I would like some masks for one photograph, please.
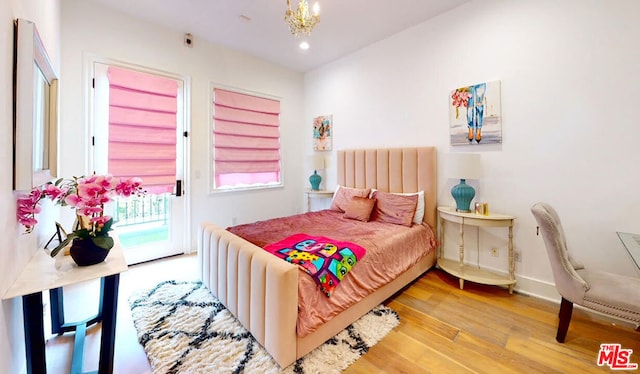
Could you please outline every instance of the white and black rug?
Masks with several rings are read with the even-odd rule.
[[[387,307],[380,305],[325,343],[282,371],[271,357],[250,334],[210,292],[201,282],[164,281],[152,289],[136,291],[128,298],[139,341],[143,346],[155,373],[339,373],[364,354],[400,322],[396,312]]]

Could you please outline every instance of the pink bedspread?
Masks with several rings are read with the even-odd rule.
[[[325,236],[339,240],[353,242],[365,248],[368,252],[342,281],[329,298],[325,296],[311,277],[301,270],[298,287],[299,299],[299,313],[297,323],[297,335],[303,337],[312,332],[320,325],[377,289],[395,278],[437,247],[437,241],[430,227],[424,224],[409,227],[373,221],[364,222],[343,218],[343,213],[329,210],[318,211],[230,227],[229,231],[261,247],[281,240],[296,233],[302,232],[312,235]]]

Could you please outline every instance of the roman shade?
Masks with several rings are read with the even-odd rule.
[[[109,119],[108,172],[116,177],[142,177],[145,188],[151,193],[159,193],[172,192],[176,181],[177,101],[178,83],[172,79],[117,67],[108,67],[109,89]]]
[[[222,89],[214,88],[214,126],[213,135],[215,188],[223,188],[262,184],[280,183],[280,150],[279,127],[280,101],[276,100]]]

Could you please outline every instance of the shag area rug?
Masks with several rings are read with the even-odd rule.
[[[396,312],[387,307],[380,305],[329,340],[285,369],[281,369],[266,351],[201,282],[164,281],[151,289],[135,292],[128,298],[139,342],[143,346],[155,373],[339,373],[364,354],[400,322]]]

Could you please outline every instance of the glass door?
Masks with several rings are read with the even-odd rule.
[[[171,192],[153,190],[141,197],[118,198],[108,205],[106,213],[114,217],[114,227],[128,264],[130,265],[188,252],[185,234],[188,230],[185,198],[182,189],[185,166],[185,145],[186,139],[183,135],[185,127],[184,83],[181,79],[158,74],[159,78],[176,80],[177,86],[177,111],[175,117],[175,149],[163,149],[168,154],[175,155],[175,177],[176,185]],[[108,70],[110,64],[94,62],[94,83],[93,114],[94,124],[93,129],[94,145],[93,149],[94,171],[109,172],[108,152],[114,148],[109,145],[109,117],[113,112],[113,102],[110,103],[110,92]],[[141,143],[138,149],[135,141],[126,147],[133,147],[133,153],[151,152],[141,139]],[[143,180],[143,186],[145,186],[145,176],[140,176]],[[154,74],[145,70],[144,74]],[[154,180],[155,176],[148,179]]]

